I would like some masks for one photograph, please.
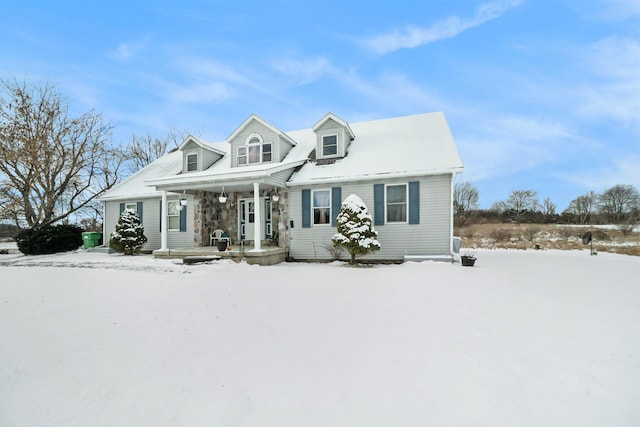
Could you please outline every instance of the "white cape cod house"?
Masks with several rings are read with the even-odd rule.
[[[271,252],[270,260],[255,258],[254,262],[268,264],[285,260],[332,260],[331,238],[336,232],[335,220],[343,200],[350,194],[356,194],[364,201],[373,217],[381,248],[379,252],[363,257],[364,260],[394,262],[415,258],[452,257],[453,211],[453,181],[463,167],[444,114],[438,112],[349,124],[330,112],[310,128],[285,133],[256,115],[251,115],[223,141],[211,143],[192,136],[188,137],[179,148],[154,162],[102,195],[105,242],[113,231],[121,212],[126,208],[136,209],[142,219],[148,241],[144,249],[158,256],[183,256],[209,251],[214,230],[223,230],[229,238],[231,249],[247,256]]]

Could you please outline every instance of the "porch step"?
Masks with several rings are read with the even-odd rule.
[[[452,255],[404,255],[404,262],[411,261],[415,262],[428,261],[440,261],[453,262],[454,260]]]
[[[183,258],[183,264],[189,264],[203,263],[220,260],[222,258],[219,256],[188,256]]]

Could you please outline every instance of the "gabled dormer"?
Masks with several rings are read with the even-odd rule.
[[[225,155],[225,153],[206,144],[198,138],[193,136],[188,136],[178,149],[183,153],[183,173],[191,173],[205,170],[207,169]]]
[[[227,138],[227,142],[231,145],[230,151],[231,155],[231,163],[232,167],[241,167],[265,163],[277,163],[282,161],[290,150],[296,145],[296,142],[285,133],[253,113]]]
[[[327,113],[322,119],[315,124],[312,128],[316,135],[316,159],[321,162],[346,157],[349,145],[355,136],[348,123],[332,113]]]

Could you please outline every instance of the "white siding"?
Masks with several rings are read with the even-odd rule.
[[[343,201],[349,194],[356,194],[363,200],[372,216],[374,212],[374,184],[382,183],[387,184],[420,181],[420,224],[388,224],[375,226],[381,246],[381,251],[368,255],[363,259],[394,260],[402,260],[405,255],[449,255],[450,249],[452,208],[450,203],[451,175],[440,175],[402,180],[366,182],[343,185],[341,192]],[[294,223],[294,228],[290,229],[289,255],[296,259],[330,259],[330,252],[324,248],[331,245],[331,238],[336,232],[336,227],[313,225],[309,228],[302,228],[302,212],[301,199],[302,189],[316,189],[336,187],[341,185],[335,184],[329,186],[293,187],[289,192],[289,217]],[[338,212],[331,212],[333,217]]]
[[[232,167],[236,167],[237,163],[237,148],[246,145],[246,141],[249,136],[254,133],[258,133],[263,139],[264,143],[272,142],[272,163],[276,163],[281,161],[291,148],[290,144],[281,140],[280,136],[275,132],[260,123],[256,121],[253,121],[248,125],[231,141],[231,155]]]
[[[322,156],[323,140],[323,136],[337,134],[337,154],[333,156],[326,157],[328,158],[344,157],[346,154],[348,139],[346,131],[343,126],[331,119],[329,119],[315,131],[317,135],[316,150],[316,158],[319,159],[325,158]]]

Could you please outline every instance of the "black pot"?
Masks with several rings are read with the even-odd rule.
[[[474,266],[476,259],[475,257],[466,256],[462,256],[461,259],[462,265],[465,266]]]
[[[217,247],[219,251],[226,251],[228,244],[228,242],[226,241],[218,241],[216,244]]]

